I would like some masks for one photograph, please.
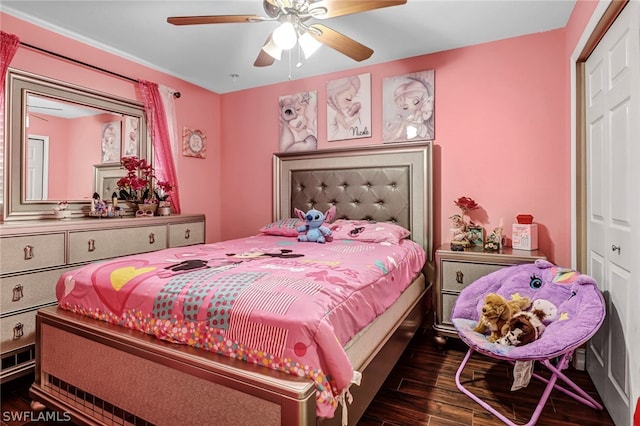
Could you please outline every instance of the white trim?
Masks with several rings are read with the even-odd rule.
[[[570,122],[571,144],[571,248],[571,264],[573,268],[577,267],[577,205],[577,170],[576,165],[577,137],[576,130],[577,116],[576,93],[576,64],[580,54],[586,45],[591,35],[610,4],[612,0],[600,0],[585,28],[570,58],[569,68],[570,72],[570,95],[571,113]]]

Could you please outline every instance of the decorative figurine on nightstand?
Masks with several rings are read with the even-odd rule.
[[[500,248],[502,237],[502,227],[498,227],[493,230],[493,232],[488,236],[483,248],[487,251],[498,251]]]
[[[451,248],[454,251],[461,251],[470,246],[473,236],[469,231],[469,226],[465,220],[464,216],[470,211],[477,209],[479,206],[474,200],[468,197],[461,197],[453,203],[461,210],[461,214],[456,214],[450,217],[453,222]]]

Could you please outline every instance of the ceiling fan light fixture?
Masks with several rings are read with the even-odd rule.
[[[298,42],[303,52],[306,60],[323,45],[307,32],[305,32],[298,38]]]
[[[297,39],[297,34],[294,25],[289,21],[284,22],[278,27],[273,31],[272,38],[275,44],[282,50],[288,50],[292,48],[296,45]]]

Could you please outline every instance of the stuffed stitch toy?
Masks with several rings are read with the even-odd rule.
[[[297,230],[300,233],[305,233],[298,236],[298,241],[303,242],[311,242],[324,243],[331,240],[331,230],[327,227],[322,225],[325,221],[329,222],[335,217],[335,206],[333,206],[324,214],[316,209],[312,209],[305,213],[295,207],[294,212],[298,218],[306,222],[306,224],[298,227]]]

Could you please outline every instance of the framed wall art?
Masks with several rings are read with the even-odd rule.
[[[327,137],[329,141],[371,137],[371,73],[366,73],[327,81]]]
[[[102,124],[101,139],[102,163],[107,163],[120,162],[121,146],[121,131],[122,121],[113,121],[111,122],[107,122]]]
[[[184,156],[199,158],[206,158],[206,136],[204,132],[200,130],[192,129],[185,127],[183,129],[183,150],[182,152]]]
[[[139,130],[139,126],[140,118],[131,116],[124,116],[124,127],[122,149],[122,157],[131,156],[138,156],[138,149],[140,137]]]
[[[285,96],[279,97],[279,106],[280,152],[309,151],[317,149],[317,91],[309,91]]]
[[[433,140],[435,136],[435,125],[434,114],[435,99],[434,70],[428,70],[383,79],[383,142],[396,142],[420,140]]]

